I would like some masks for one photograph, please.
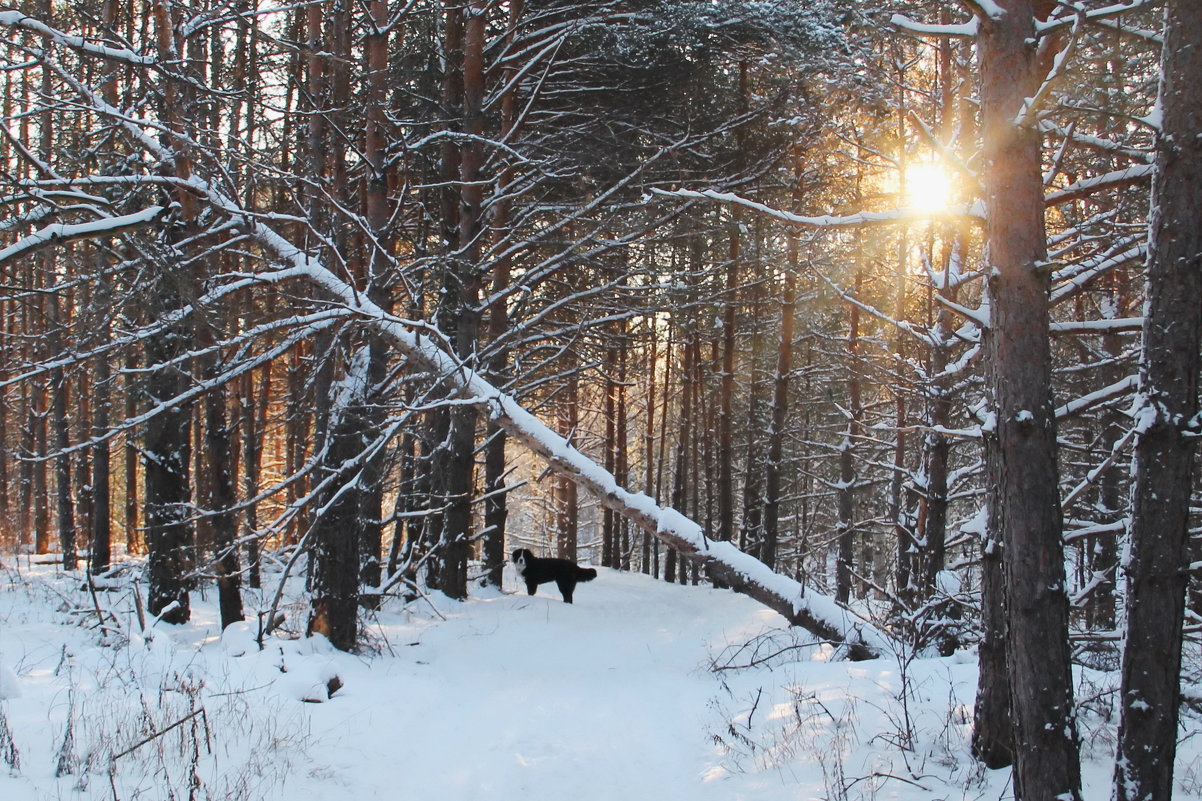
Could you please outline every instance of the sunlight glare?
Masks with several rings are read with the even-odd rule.
[[[908,165],[905,170],[904,206],[923,213],[934,213],[944,210],[951,204],[954,187],[952,177],[941,165],[931,162],[921,162]]]

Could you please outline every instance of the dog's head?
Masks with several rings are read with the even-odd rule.
[[[519,575],[523,575],[525,571],[528,560],[533,557],[533,553],[528,549],[523,548],[512,551],[511,558]]]

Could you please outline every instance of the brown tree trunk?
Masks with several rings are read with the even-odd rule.
[[[513,179],[511,170],[506,169],[499,178],[491,225],[494,231],[494,240],[504,252],[499,255],[493,267],[492,293],[495,299],[488,311],[488,334],[492,349],[488,371],[490,381],[499,386],[505,386],[508,378],[508,347],[499,342],[509,329],[508,297],[511,281],[512,259],[505,245],[510,234],[511,204],[506,196]],[[508,517],[508,501],[505,486],[507,433],[494,421],[490,421],[487,430],[484,487],[485,496],[484,511],[485,533],[482,548],[489,583],[500,588],[505,558],[505,540]],[[503,82],[508,88],[501,99],[501,138],[506,141],[513,135],[518,116],[516,89],[513,82],[519,67],[515,64],[505,69]],[[509,31],[506,40],[509,44],[524,12],[524,0],[513,0],[509,5]]]
[[[145,544],[139,521],[139,462],[138,447],[128,434],[123,453],[123,480],[125,492],[123,511],[123,520],[127,553],[132,554],[144,552]],[[125,395],[124,414],[126,419],[132,419],[137,415],[139,391],[136,385],[138,355],[131,351],[126,357],[124,365],[126,372],[124,384]]]
[[[1128,619],[1119,698],[1121,714],[1113,796],[1120,801],[1171,798],[1178,729],[1184,609],[1187,579],[1190,503],[1198,422],[1199,352],[1202,341],[1202,163],[1202,85],[1202,5],[1194,0],[1167,0],[1160,89],[1162,125],[1156,148],[1156,171],[1149,225],[1151,236],[1140,374],[1141,408],[1137,411],[1129,558],[1126,563]]]
[[[552,479],[556,482],[556,557],[577,561],[579,533],[579,499],[576,484],[565,476],[556,476]],[[573,372],[567,377],[567,382],[559,408],[559,422],[561,435],[570,442],[575,442],[579,420],[579,381],[577,373]]]
[[[753,554],[759,552],[764,535],[764,457],[764,442],[762,434],[759,372],[757,368],[757,356],[761,349],[763,338],[759,318],[763,297],[763,282],[756,281],[752,286],[748,305],[752,309],[750,359],[746,369],[748,374],[748,404],[746,422],[746,440],[744,482],[742,497],[742,516],[739,540],[740,549]],[[757,250],[762,248],[762,227],[757,224]]]
[[[737,207],[733,210],[729,233],[729,249],[722,322],[722,355],[719,396],[717,407],[717,539],[731,542],[735,528],[733,414],[734,378],[738,277],[741,252],[741,211]]]
[[[628,435],[627,400],[627,360],[628,344],[626,336],[626,324],[623,320],[619,325],[620,341],[618,355],[618,388],[616,434],[615,475],[620,484],[627,485],[629,478],[629,456],[627,446]],[[617,522],[616,543],[617,551],[615,567],[628,572],[631,568],[630,559],[632,547],[628,522],[620,515]]]
[[[780,536],[779,523],[782,494],[782,467],[785,429],[789,411],[789,382],[793,361],[793,343],[796,309],[796,272],[798,264],[798,243],[796,235],[790,234],[788,242],[788,258],[780,306],[780,330],[768,435],[768,452],[765,469],[763,538],[760,544],[759,557],[768,567],[775,569]]]
[[[657,428],[655,421],[658,362],[658,331],[653,319],[648,322],[649,352],[645,373],[647,382],[646,399],[646,420],[643,430],[643,441],[644,463],[643,491],[651,497],[656,497],[656,469],[659,463],[655,453],[655,436]],[[645,532],[641,535],[640,566],[641,573],[652,574],[652,536]]]
[[[1055,412],[1051,397],[1048,292],[1039,133],[1029,121],[1016,125],[1027,98],[1034,96],[1041,79],[1036,60],[1034,3],[1030,0],[998,0],[1005,14],[981,17],[980,51],[983,152],[991,323],[991,382],[995,404],[998,456],[988,480],[998,485],[1002,519],[1003,560],[1008,594],[1007,660],[1011,684],[1014,731],[1016,798],[1070,801],[1080,798],[1080,771],[1068,635],[1068,605],[1059,502]]]
[[[618,383],[616,379],[617,365],[617,347],[612,343],[606,346],[604,397],[604,422],[605,426],[604,451],[604,467],[610,472],[616,475],[617,445],[616,441],[617,435]],[[602,513],[602,553],[601,564],[605,567],[616,567],[616,547],[618,514],[610,509],[604,509]]]
[[[439,315],[440,322],[458,357],[475,367],[480,316],[478,302],[482,277],[480,273],[481,246],[484,233],[482,176],[483,154],[480,138],[483,132],[484,67],[483,54],[487,9],[483,0],[474,0],[468,7],[448,1],[445,5],[445,52],[447,67],[443,100],[449,110],[462,109],[462,132],[468,137],[443,148],[442,172],[450,191],[444,194],[444,225],[447,241],[453,249],[445,265]],[[475,430],[478,413],[474,407],[461,405],[442,410],[438,429],[443,435],[434,452],[434,479],[438,485],[435,498],[443,510],[440,518],[438,580],[439,589],[454,599],[467,597],[467,562],[470,549],[474,479]]]
[[[1014,733],[1010,708],[1011,702],[1010,679],[1006,662],[1006,592],[1001,535],[1002,512],[997,484],[987,481],[985,505],[986,522],[981,539],[981,638],[978,648],[978,685],[974,709],[972,754],[991,770],[1013,765],[1014,757]],[[995,429],[986,427],[983,446],[987,477],[997,475],[997,445]]]
[[[244,619],[241,595],[241,577],[236,538],[237,525],[233,509],[236,503],[233,456],[226,404],[226,390],[224,386],[213,386],[204,397],[205,458],[209,473],[207,506],[211,521],[212,545],[222,629]],[[210,378],[215,377],[221,366],[216,356],[209,356],[203,374]]]
[[[54,460],[56,513],[59,544],[63,568],[67,570],[75,570],[78,566],[76,526],[73,496],[71,455],[65,452],[69,445],[68,396],[68,384],[65,371],[61,366],[51,370],[52,414],[52,424],[54,432],[55,455]],[[56,294],[49,298],[50,317],[48,323],[50,327],[49,338],[51,353],[61,353],[62,299]]]
[[[929,610],[920,637],[924,640],[932,639],[940,654],[950,656],[958,645],[951,621],[959,617],[959,606],[940,596],[943,591],[939,586],[939,576],[946,566],[949,463],[951,448],[950,438],[944,433],[952,424],[952,381],[945,373],[949,360],[950,347],[953,343],[954,320],[946,305],[938,304],[935,331],[941,339],[934,344],[928,374],[934,377],[925,390],[928,397],[930,429],[923,438],[925,486],[921,488],[922,513],[917,527],[921,541],[917,600]],[[951,284],[951,263],[959,260],[960,243],[950,230],[942,246],[942,267],[943,285],[936,288],[940,295],[954,302],[957,298],[955,289]]]
[[[696,362],[699,358],[699,347],[698,336],[693,323],[689,321],[683,336],[683,363],[681,367],[681,401],[676,448],[674,476],[670,507],[682,512],[689,501],[689,480],[690,458],[692,451],[691,440],[694,433],[693,408]],[[678,555],[676,549],[670,547],[666,555],[664,580],[670,582],[678,581],[677,568],[683,580],[685,565],[678,565]]]
[[[836,526],[837,540],[835,599],[845,605],[851,597],[854,564],[856,475],[855,466],[856,444],[859,437],[862,416],[859,353],[859,307],[852,303],[849,308],[848,332],[846,351],[846,368],[849,416],[839,450],[839,479],[836,495],[838,518]],[[862,272],[857,268],[854,294],[859,295],[861,290]]]
[[[261,404],[256,402],[254,374],[250,370],[239,379],[238,392],[241,440],[242,483],[245,507],[243,514],[242,537],[247,547],[247,580],[250,587],[256,589],[261,587],[260,543],[258,537],[258,503],[251,500],[259,495],[260,487],[262,440],[259,420],[260,408],[265,408],[270,366],[263,369],[262,385],[263,399]]]
[[[89,557],[89,570],[94,574],[101,574],[109,569],[111,557],[111,542],[112,520],[110,475],[111,455],[109,440],[105,439],[92,446],[90,459],[92,504]],[[91,434],[98,438],[106,434],[110,425],[112,396],[114,392],[108,355],[100,355],[93,361],[92,382],[94,402],[92,411]],[[109,339],[109,328],[106,320],[99,331],[99,344],[103,345]]]
[[[145,340],[145,364],[150,370],[145,391],[149,406],[168,406],[148,422],[143,434],[144,512],[149,575],[148,610],[169,623],[185,623],[190,617],[190,600],[187,591],[193,559],[193,529],[191,521],[191,403],[169,405],[170,401],[182,393],[191,379],[188,368],[175,363],[187,350],[189,342],[182,326],[174,326],[161,335]],[[172,135],[171,145],[175,151],[174,169],[178,178],[187,179],[191,174],[191,163],[184,144],[187,107],[173,77],[163,81],[163,116]],[[153,12],[159,57],[165,61],[181,58],[173,12],[167,0],[154,0]],[[154,313],[167,314],[183,305],[174,276],[160,275],[151,303]],[[176,191],[182,226],[167,233],[169,239],[182,238],[182,228],[196,219],[197,199],[185,190]]]

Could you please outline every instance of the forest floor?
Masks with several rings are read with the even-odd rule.
[[[139,633],[128,583],[98,594],[109,632],[101,636],[95,606],[76,575],[5,556],[0,569],[0,798],[10,801],[53,799],[415,799],[533,799],[537,801],[845,799],[1004,799],[1012,796],[1008,770],[984,771],[967,754],[976,666],[971,652],[941,659],[891,655],[871,662],[845,663],[749,599],[724,591],[673,585],[603,569],[596,581],[577,587],[575,605],[563,604],[551,584],[532,597],[520,593],[508,567],[504,592],[486,591],[462,604],[437,596],[402,607],[398,599],[369,615],[365,654],[338,653],[321,639],[274,636],[262,652],[253,645],[253,623],[219,633],[214,593],[195,593],[192,623]],[[1108,676],[1089,673],[1080,680],[1087,799],[1107,797],[1114,723],[1104,720]],[[1202,783],[1202,738],[1185,735],[1178,767],[1179,798],[1197,798]],[[304,626],[299,594],[289,609],[293,626]],[[325,683],[336,674],[343,685],[329,698]],[[248,610],[261,601],[248,592]]]

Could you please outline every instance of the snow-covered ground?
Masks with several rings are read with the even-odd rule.
[[[99,605],[115,614],[102,641],[94,606],[78,577],[9,557],[0,570],[0,798],[9,801],[68,798],[223,799],[572,799],[576,801],[704,799],[998,799],[1011,797],[1007,771],[984,771],[966,753],[976,668],[973,656],[907,660],[892,657],[865,663],[827,661],[828,649],[807,645],[804,632],[782,629],[781,617],[732,592],[677,586],[602,569],[597,580],[577,588],[575,605],[564,605],[551,585],[527,598],[507,572],[507,593],[485,592],[464,604],[437,597],[402,608],[398,600],[368,619],[369,654],[340,654],[320,640],[273,638],[262,652],[253,643],[253,624],[219,635],[213,594],[195,594],[192,623],[157,627],[150,638],[139,635],[129,585],[99,594]],[[1087,798],[1107,797],[1111,725],[1086,715]],[[1196,797],[1199,744],[1185,738],[1179,798]],[[344,686],[327,699],[326,682],[336,674]],[[303,626],[303,606],[290,608],[292,626]]]

